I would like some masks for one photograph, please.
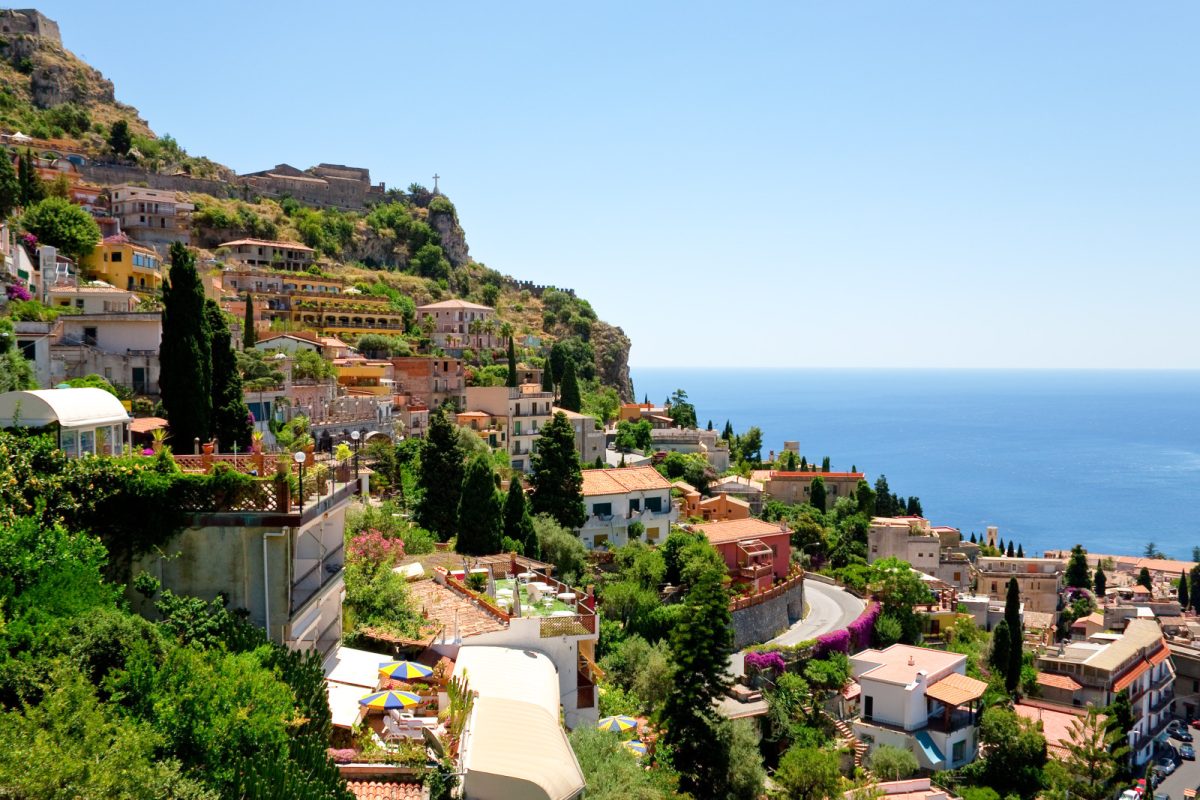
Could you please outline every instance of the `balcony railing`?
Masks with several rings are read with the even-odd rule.
[[[969,711],[961,710],[954,710],[947,721],[943,712],[937,712],[928,717],[926,727],[930,730],[942,733],[950,733],[975,724],[975,715]]]
[[[340,544],[336,548],[323,555],[307,570],[293,581],[291,611],[294,613],[313,597],[342,571],[344,564],[344,547]]]
[[[767,564],[761,564],[759,565],[744,565],[739,567],[738,572],[739,576],[743,578],[754,580],[771,574],[773,569],[771,565]]]

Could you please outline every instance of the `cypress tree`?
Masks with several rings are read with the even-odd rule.
[[[1018,558],[1023,558],[1025,557],[1023,549],[1023,545],[1018,545],[1016,556]]]
[[[541,391],[553,393],[554,391],[554,384],[551,367],[548,361],[543,367]]]
[[[800,471],[807,471],[808,467],[808,463],[806,457],[807,456],[801,456],[800,463]]]
[[[1148,589],[1152,589],[1152,579],[1149,570],[1144,566],[1140,571],[1137,580],[1137,584],[1142,586]]]
[[[206,320],[211,336],[212,394],[212,435],[227,452],[235,447],[244,452],[249,449],[253,431],[249,410],[245,402],[241,377],[232,347],[232,338],[223,314],[216,302],[210,299],[205,304]]]
[[[811,480],[810,489],[809,503],[823,513],[826,509],[826,502],[827,496],[825,484],[823,478],[818,475]]]
[[[1012,639],[1007,622],[1003,619],[998,622],[993,631],[992,642],[992,647],[989,657],[989,664],[993,670],[1002,676],[1007,676],[1010,663],[1010,652]]]
[[[420,525],[437,535],[440,541],[448,541],[454,534],[458,521],[458,510],[464,475],[464,454],[454,425],[449,421],[445,408],[441,408],[432,414],[426,437],[422,444],[421,457],[422,468],[418,476],[418,487],[422,491],[416,509],[416,517]]]
[[[1015,557],[1015,552],[1012,540],[1010,540],[1007,545],[1006,556],[1009,557]]]
[[[831,471],[831,462],[830,457],[826,456],[822,459],[821,471],[827,473]]]
[[[575,412],[581,412],[582,402],[574,362],[569,360],[564,367],[558,404],[562,408]]]
[[[176,242],[170,248],[171,265],[168,282],[163,288],[162,337],[160,347],[160,392],[169,423],[170,433],[176,448],[182,453],[191,451],[194,439],[208,441],[211,431],[212,400],[211,361],[211,336],[206,319],[203,287],[196,269],[194,255],[183,244]]]
[[[502,530],[502,513],[501,502],[495,488],[494,472],[487,454],[477,453],[467,464],[462,483],[458,511],[458,534],[455,547],[456,552],[468,555],[482,556],[496,553],[500,550]]]
[[[1200,564],[1198,564],[1191,569],[1189,576],[1189,596],[1192,602],[1192,608],[1200,609]]]
[[[710,418],[707,423],[707,427],[706,430],[709,431],[714,431],[713,421]]]
[[[999,553],[1003,556],[1005,553],[1005,544],[1002,537],[998,539],[997,548]]]
[[[531,504],[533,513],[550,515],[563,527],[572,530],[582,527],[586,519],[582,493],[582,472],[575,449],[575,432],[565,414],[557,412],[549,423],[542,428],[532,460],[530,480],[534,492]]]
[[[866,480],[860,479],[856,486],[856,496],[858,512],[865,515],[869,518],[874,515],[875,509],[875,495],[870,485]]]
[[[1098,600],[1102,601],[1106,591],[1106,575],[1099,563],[1095,572],[1093,583],[1094,591]]]
[[[6,220],[20,204],[21,196],[21,186],[16,173],[13,168],[8,152],[2,152],[0,156],[0,221]]]
[[[1007,588],[1005,611],[1005,620],[1008,624],[1011,640],[1009,669],[1005,672],[1006,680],[1006,689],[1011,693],[1015,691],[1019,683],[1023,654],[1023,643],[1022,626],[1020,616],[1020,600],[1019,587],[1015,578],[1010,578]]]
[[[673,685],[659,713],[659,722],[663,740],[671,749],[673,764],[680,776],[679,789],[698,797],[722,797],[728,781],[729,749],[726,738],[721,736],[721,720],[714,707],[714,700],[722,695],[730,683],[726,665],[732,648],[732,629],[728,595],[722,585],[723,574],[708,568],[700,574],[685,598],[680,618],[671,631],[670,650],[675,668]]]
[[[246,294],[246,305],[244,326],[243,333],[243,349],[248,350],[253,349],[257,341],[254,316],[253,303],[253,296],[249,293]]]
[[[1080,544],[1076,544],[1071,551],[1065,575],[1066,586],[1074,588],[1091,588],[1091,582],[1085,552]]]
[[[1178,589],[1178,598],[1180,603],[1181,609],[1187,609],[1189,606],[1189,599],[1188,578],[1185,572],[1181,572]]]
[[[969,540],[972,543],[977,543],[977,540],[975,532],[971,532]]]
[[[735,435],[730,420],[729,422],[728,418],[723,429],[722,439],[728,442],[732,442]]]
[[[24,154],[20,156],[18,163],[18,181],[20,200],[20,204],[23,208],[27,208],[39,202],[46,197],[46,188],[38,174],[34,165],[31,152],[27,149]]]
[[[524,555],[531,558],[540,559],[540,548],[521,482],[515,475],[512,480],[505,500],[503,512],[504,520],[504,536],[522,543]]]
[[[512,388],[517,386],[517,365],[513,338],[509,337],[507,349],[508,372],[506,380],[506,386]]]

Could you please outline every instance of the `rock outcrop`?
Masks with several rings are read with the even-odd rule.
[[[460,267],[470,261],[469,250],[464,232],[454,213],[431,210],[428,217],[428,223],[440,236],[440,244],[447,259],[453,267]]]
[[[629,354],[632,341],[626,336],[621,328],[602,321],[594,321],[591,330],[591,343],[595,352],[597,376],[602,384],[615,387],[622,402],[634,402],[634,391],[629,370]]]

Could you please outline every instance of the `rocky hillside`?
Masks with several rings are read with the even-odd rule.
[[[158,137],[134,107],[118,102],[112,82],[63,47],[56,23],[35,12],[0,10],[0,131],[62,141],[62,148],[80,151],[101,162],[121,163],[123,169],[134,168],[149,176],[186,174],[209,182],[182,181],[205,189],[188,195],[197,208],[193,220],[193,242],[219,260],[218,244],[244,236],[302,241],[318,252],[318,271],[350,278],[376,291],[405,294],[415,303],[458,297],[496,307],[501,320],[511,325],[532,361],[545,356],[550,345],[562,341],[576,357],[583,377],[593,376],[628,401],[634,396],[628,369],[629,340],[620,329],[598,319],[590,304],[568,292],[547,290],[496,271],[473,259],[455,208],[450,199],[414,184],[407,192],[391,190],[371,208],[360,213],[305,206],[291,199],[277,200],[252,196],[229,168],[208,159],[191,156],[171,137]],[[114,153],[108,142],[112,125],[121,119],[129,125],[133,147],[126,155]]]

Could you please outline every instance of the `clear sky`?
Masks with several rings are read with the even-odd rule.
[[[504,273],[574,288],[634,340],[634,365],[1025,367],[1200,367],[1198,246],[1200,6],[1182,2],[867,2],[849,3],[559,2],[126,2],[111,4],[45,0],[37,6],[60,23],[66,45],[116,82],[118,99],[136,105],[157,132],[173,134],[187,149],[247,173],[285,161],[302,168],[324,161],[370,167],[373,179],[402,187],[440,173],[442,188],[456,204],[475,258]]]

